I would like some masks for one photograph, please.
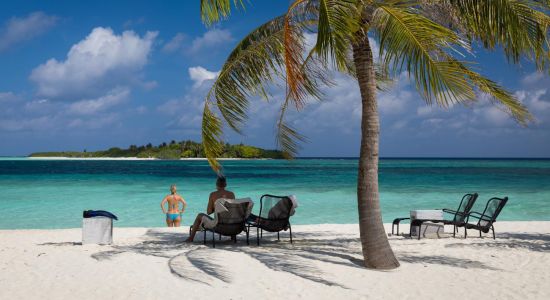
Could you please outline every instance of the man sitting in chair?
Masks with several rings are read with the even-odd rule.
[[[210,194],[206,212],[206,214],[202,213],[198,214],[192,226],[189,238],[185,242],[193,242],[195,235],[198,230],[203,218],[206,217],[212,219],[209,215],[214,213],[214,205],[216,201],[221,198],[230,199],[235,199],[234,193],[225,189],[227,185],[225,176],[218,176],[216,183],[216,190]]]

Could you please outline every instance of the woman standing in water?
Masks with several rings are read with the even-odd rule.
[[[181,196],[177,194],[177,189],[175,184],[172,184],[170,187],[171,194],[166,196],[161,202],[161,207],[163,212],[166,216],[166,223],[168,227],[179,227],[181,222],[181,215],[185,210],[187,205],[185,201]],[[182,209],[180,213],[179,209],[179,202],[183,203],[182,204]],[[165,210],[165,203],[168,203],[168,211]]]

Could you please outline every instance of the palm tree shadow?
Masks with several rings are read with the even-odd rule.
[[[337,286],[345,289],[349,289],[348,287],[333,281],[328,280],[322,277],[323,273],[320,269],[316,268],[309,260],[313,260],[311,256],[306,256],[298,254],[293,251],[289,251],[282,248],[269,247],[269,249],[263,248],[239,248],[236,247],[223,250],[244,253],[258,261],[271,270],[289,273],[311,281],[329,286]]]
[[[213,255],[208,255],[212,253],[210,250],[197,248],[172,257],[168,262],[171,273],[183,279],[198,282],[204,284],[210,285],[211,277],[227,283],[231,283],[232,279],[231,274],[219,261],[218,257],[220,253],[216,253]]]
[[[206,274],[227,283],[231,283],[231,273],[227,270],[218,262],[219,256],[223,257],[223,255],[219,255],[219,253],[214,253],[214,255],[208,255],[213,251],[204,251],[205,249],[195,249],[184,253],[189,262],[196,268],[200,270]]]

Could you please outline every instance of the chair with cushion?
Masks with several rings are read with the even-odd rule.
[[[247,222],[248,232],[251,227],[256,227],[257,235],[257,245],[261,244],[259,239],[263,237],[263,231],[272,232],[277,232],[277,239],[280,240],[280,231],[284,231],[289,230],[290,241],[292,244],[292,231],[290,222],[290,218],[294,213],[297,206],[297,202],[294,196],[276,196],[265,194],[260,199],[260,211],[258,216],[252,214],[248,217]]]
[[[206,232],[208,231],[212,232],[212,246],[215,247],[215,235],[216,233],[222,236],[231,236],[236,243],[236,236],[245,231],[247,244],[249,244],[249,234],[246,225],[247,218],[250,214],[253,205],[250,199],[239,200],[229,199],[222,199],[215,200],[214,218],[204,216],[200,226],[204,233],[204,243],[206,243]]]

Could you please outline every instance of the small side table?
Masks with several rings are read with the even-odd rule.
[[[411,237],[413,235],[418,236],[419,240],[421,235],[424,236],[433,234],[437,234],[438,238],[440,232],[443,233],[443,224],[431,223],[425,222],[420,222],[420,226],[413,226],[414,220],[443,220],[443,210],[411,210],[410,213],[411,224],[410,233]],[[425,226],[425,228],[421,227]]]

